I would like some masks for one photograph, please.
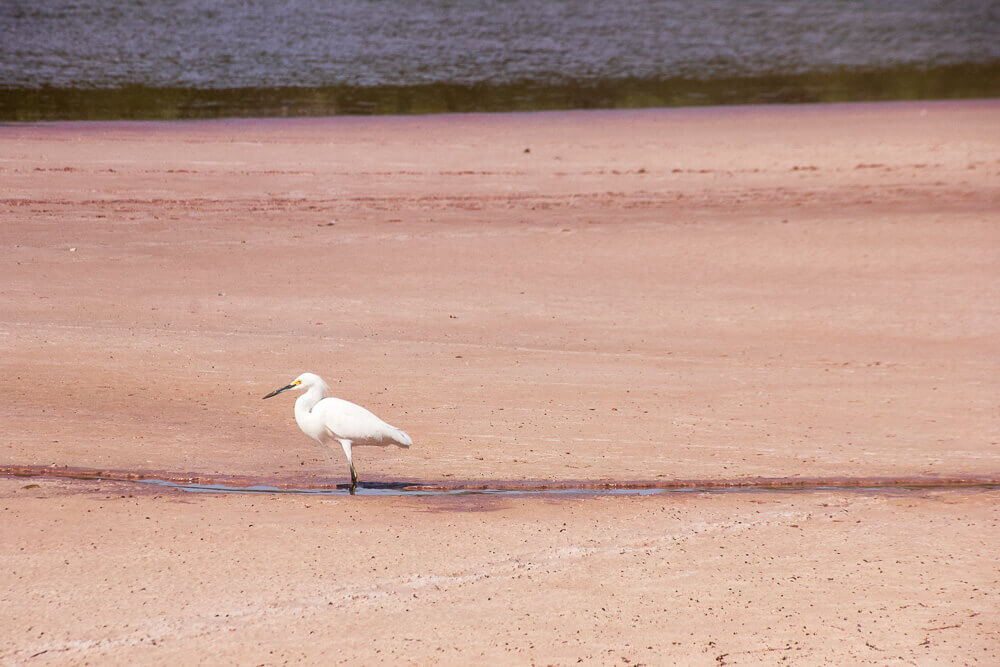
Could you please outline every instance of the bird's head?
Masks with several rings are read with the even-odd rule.
[[[326,386],[323,380],[318,375],[306,372],[300,375],[289,384],[274,391],[263,397],[265,399],[275,396],[287,390],[294,389],[308,390],[314,386],[320,386],[325,389]]]

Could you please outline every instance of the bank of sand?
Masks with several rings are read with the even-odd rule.
[[[324,374],[336,394],[360,402],[412,434],[412,450],[359,450],[362,478],[392,480],[566,480],[994,474],[1000,472],[1000,261],[1000,103],[973,102],[402,118],[0,126],[0,383],[0,463],[342,479],[342,455],[321,453],[292,423],[290,398],[259,399],[305,369]],[[0,485],[4,515],[0,557],[6,583],[0,614],[0,658],[17,661],[214,659],[279,663],[289,658],[537,661],[779,660],[1000,660],[995,555],[1000,548],[996,491],[940,491],[887,496],[835,493],[569,499],[259,498],[140,493],[131,486],[9,479]]]

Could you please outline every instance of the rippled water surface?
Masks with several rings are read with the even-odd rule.
[[[855,98],[953,97],[953,89],[985,86],[990,95],[1000,61],[1000,3],[995,0],[774,0],[642,1],[614,3],[592,0],[478,2],[466,1],[286,0],[279,3],[251,3],[232,0],[163,0],[151,1],[11,0],[0,4],[0,114],[10,117],[13,109],[48,104],[75,91],[130,90],[130,106],[183,108],[177,115],[215,115],[213,109],[263,108],[265,115],[608,106],[744,101],[807,101],[819,91],[867,88]]]
[[[181,0],[85,2],[66,0],[0,2],[0,84],[8,86],[119,86],[127,84],[172,87],[366,86],[441,83],[508,83],[527,79],[542,80],[735,76],[802,72],[841,67],[888,67],[906,64],[956,64],[1000,59],[1000,4],[994,0],[867,0],[616,2],[593,0],[477,2],[430,1],[286,0],[279,3]]]

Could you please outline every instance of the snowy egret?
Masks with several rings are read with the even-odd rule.
[[[385,446],[394,445],[405,448],[412,446],[412,439],[404,431],[385,422],[366,409],[348,401],[333,397],[326,397],[328,386],[319,375],[307,372],[302,374],[289,384],[266,395],[263,400],[291,389],[302,389],[306,390],[295,402],[294,413],[297,424],[304,433],[324,445],[331,440],[339,440],[350,466],[352,494],[357,484],[357,475],[352,457],[352,446]]]

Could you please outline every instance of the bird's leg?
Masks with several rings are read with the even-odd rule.
[[[351,479],[350,491],[353,496],[357,485],[357,474],[353,463],[352,452],[352,444],[350,440],[345,439],[341,439],[340,442],[350,467]]]

